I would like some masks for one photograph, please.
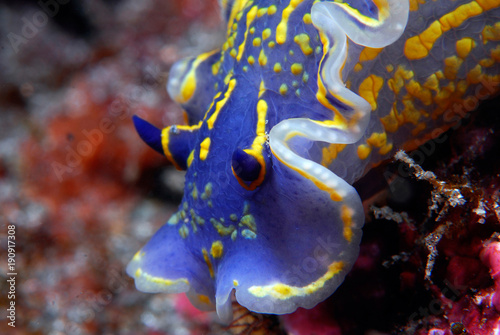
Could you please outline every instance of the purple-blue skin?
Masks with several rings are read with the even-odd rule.
[[[146,292],[186,293],[193,304],[201,309],[215,309],[222,320],[228,323],[232,319],[231,301],[233,292],[238,303],[255,312],[281,314],[294,312],[298,307],[311,308],[332,294],[343,281],[358,256],[364,216],[361,200],[351,184],[376,162],[388,157],[415,135],[425,138],[438,126],[445,128],[452,125],[439,110],[446,85],[457,84],[471,74],[463,71],[449,79],[449,72],[439,74],[445,59],[460,56],[465,64],[489,55],[499,43],[492,39],[487,46],[470,50],[471,60],[465,58],[466,36],[479,40],[482,29],[498,21],[500,3],[474,17],[468,12],[475,28],[470,33],[460,27],[442,33],[448,40],[433,44],[428,58],[415,37],[430,26],[438,14],[457,13],[467,1],[442,1],[415,5],[420,9],[410,12],[409,1],[393,0],[332,2],[328,1],[296,0],[279,2],[268,0],[222,0],[221,4],[227,27],[227,39],[221,49],[179,62],[171,69],[168,93],[187,111],[189,126],[168,126],[162,130],[134,116],[134,123],[142,139],[157,151],[165,155],[177,168],[186,170],[185,194],[179,209],[135,256],[127,267],[127,273],[135,278],[137,289]],[[499,74],[498,62],[484,70],[484,79]],[[465,99],[478,85],[469,85],[456,100]],[[453,38],[458,48],[439,48]]]

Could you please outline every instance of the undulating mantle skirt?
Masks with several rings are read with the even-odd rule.
[[[411,149],[451,128],[480,101],[497,93],[500,80],[500,0],[452,1],[355,0],[347,1],[296,0],[288,1],[256,0],[221,0],[221,6],[227,29],[227,39],[220,49],[177,62],[172,69],[167,89],[172,98],[185,109],[188,125],[169,126],[161,130],[135,116],[134,123],[143,140],[166,157],[179,169],[187,169],[184,197],[179,209],[134,257],[126,269],[134,278],[138,289],[147,292],[187,293],[192,303],[201,309],[215,309],[222,320],[231,321],[231,295],[233,291],[238,302],[252,311],[278,314],[291,313],[299,307],[311,308],[334,292],[351,268],[358,255],[364,217],[361,201],[352,184],[376,163],[391,156],[398,148]]]

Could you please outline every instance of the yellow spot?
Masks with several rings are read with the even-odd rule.
[[[198,296],[198,300],[203,303],[209,305],[211,305],[211,302],[208,296],[200,294]]]
[[[180,229],[179,227],[179,232],[180,236],[184,239],[189,235],[189,230],[186,225],[183,224],[181,227]]]
[[[250,31],[250,34],[254,34],[255,30],[255,27],[251,27],[249,31]]]
[[[218,61],[212,65],[212,74],[215,76],[219,71],[221,62],[219,61],[221,60]]]
[[[436,91],[436,92],[439,91],[439,80],[436,74],[431,74],[426,80],[423,86],[424,87],[431,90]]]
[[[329,146],[322,149],[322,158],[321,165],[328,167],[337,157],[339,153],[343,151],[346,146],[345,144],[336,144],[334,143],[329,145]]]
[[[253,45],[254,47],[258,47],[262,45],[261,44],[262,41],[260,37],[257,37],[253,39]]]
[[[307,83],[307,82],[309,78],[309,74],[306,72],[304,72],[302,77],[302,81],[305,83]]]
[[[267,9],[269,8],[260,8],[257,13],[257,17],[261,17],[267,13]]]
[[[303,17],[303,22],[306,24],[312,24],[311,14],[310,13],[306,13]]]
[[[397,131],[400,125],[404,124],[404,120],[403,118],[398,112],[396,108],[396,103],[394,103],[389,114],[381,118],[380,119],[380,120],[383,125],[386,132],[390,132],[393,133]],[[359,151],[358,154],[359,156]]]
[[[140,250],[138,251],[137,251],[133,258],[134,261],[137,261],[141,259],[145,254],[145,252],[143,252]]]
[[[227,39],[228,45],[229,48],[233,48],[234,46],[234,37],[235,39],[234,35],[232,35]]]
[[[224,79],[224,84],[227,85],[228,85],[230,80],[232,79],[234,73],[232,68],[226,75]],[[218,93],[220,93],[219,91]]]
[[[303,68],[302,64],[298,63],[293,63],[291,67],[291,71],[294,75],[298,75],[302,73],[303,69]]]
[[[268,9],[268,15],[272,15],[276,13],[277,9],[278,8],[274,5],[271,5]]]
[[[360,62],[364,62],[369,61],[375,59],[378,55],[383,49],[384,48],[373,48],[365,47],[360,54],[359,59]]]
[[[248,229],[244,229],[241,233],[243,237],[244,237],[248,239],[255,239],[257,235],[256,234],[256,233]]]
[[[417,136],[420,132],[426,128],[426,124],[422,122],[420,123],[418,123],[412,131],[411,133],[413,136]]]
[[[310,38],[307,34],[303,33],[305,34],[300,34],[295,36],[294,38],[294,42],[298,44],[305,55],[311,55],[313,52],[313,50],[310,45]]]
[[[456,42],[456,47],[457,53],[460,58],[466,58],[474,47],[476,46],[476,42],[471,38],[462,38]]]
[[[455,80],[457,76],[457,74],[463,62],[463,60],[455,56],[450,56],[452,57],[449,57],[444,60],[445,66],[443,71],[444,73],[445,78],[449,80]]]
[[[210,253],[214,259],[216,259],[221,257],[223,253],[223,245],[221,241],[216,241],[212,243],[212,244]]]
[[[470,84],[477,84],[481,81],[482,77],[482,68],[478,63],[476,66],[467,73],[467,82]]]
[[[282,15],[282,19],[278,25],[276,31],[276,40],[278,44],[282,44],[285,43],[287,36],[288,20],[291,14],[299,4],[303,2],[305,0],[291,0],[288,6],[283,10]]]
[[[345,264],[341,261],[331,263],[326,273],[317,280],[303,287],[293,286],[281,283],[277,283],[263,286],[252,286],[247,290],[254,296],[262,298],[262,297],[269,296],[275,299],[285,300],[295,296],[306,296],[314,293],[324,287],[325,283],[339,273],[345,268]]]
[[[490,53],[493,63],[496,61],[496,62],[500,62],[500,46],[495,47],[497,48],[492,49]]]
[[[393,76],[393,78],[389,79],[388,78],[387,84],[390,89],[397,95],[401,94],[400,93],[401,88],[405,86],[405,81],[410,80],[414,75],[413,71],[406,70],[405,68],[399,65],[398,66]]]
[[[274,72],[278,73],[282,71],[282,68],[280,63],[275,63],[274,68],[273,67]]]
[[[235,287],[239,286],[239,284],[238,280],[233,280],[233,286]]]
[[[425,4],[425,0],[410,0],[410,11],[417,11],[419,7],[420,4]]]
[[[476,0],[476,1],[481,8],[485,11],[486,11],[499,7],[500,5],[497,0]]]
[[[210,197],[212,194],[212,187],[213,189],[212,182],[211,184],[210,182],[205,185],[204,193],[205,193],[207,197]]]
[[[383,78],[372,74],[365,79],[360,85],[358,94],[370,103],[372,110],[376,110],[377,106],[377,101],[379,93],[382,87],[384,82]]]
[[[394,66],[391,64],[390,64],[386,66],[386,71],[388,72],[392,72],[394,70]]]
[[[193,218],[190,221],[190,223],[192,227],[194,233],[196,233],[198,229],[198,226],[197,228],[196,223]],[[191,210],[189,211],[192,213],[195,211]]]
[[[142,270],[141,268],[138,268],[134,274],[136,278],[140,277],[144,278],[149,282],[166,286],[170,286],[178,284],[189,284],[189,281],[185,278],[181,278],[173,280],[154,276],[150,275]]]
[[[366,159],[370,155],[371,151],[372,150],[370,146],[363,144],[362,144],[358,146],[357,151],[358,157],[362,160]]]
[[[236,50],[235,49],[231,49],[230,54],[231,57],[236,58],[237,54]]]
[[[239,22],[240,21],[242,16],[243,16],[243,12],[241,11],[239,12],[238,13],[236,17],[236,20]],[[234,23],[233,26],[234,28]]]
[[[255,58],[253,56],[249,56],[248,59],[247,58],[249,64],[252,65],[255,63]]]
[[[350,243],[352,240],[353,233],[352,229],[352,225],[353,221],[352,218],[354,213],[353,209],[345,205],[342,205],[341,210],[341,219],[343,223],[344,226],[343,233],[344,238]]]
[[[285,95],[288,91],[288,87],[287,84],[284,83],[280,86],[279,91],[281,95]]]
[[[496,64],[496,62],[500,62],[500,54],[499,52],[497,56],[498,58],[496,61],[493,59],[488,58],[480,60],[479,63],[482,67],[490,67]],[[495,50],[492,50],[492,57],[493,55],[493,51]]]
[[[166,222],[170,225],[175,225],[179,223],[179,217],[178,213],[173,214],[172,217]]]
[[[409,95],[415,97],[421,101],[422,101],[424,105],[429,106],[432,102],[432,95],[429,89],[421,86],[419,82],[416,81],[412,79],[405,86],[406,89]]]
[[[258,61],[261,66],[265,66],[267,64],[267,60],[268,60],[266,55],[265,54],[263,48],[260,52],[259,56]]]
[[[207,250],[204,248],[203,247],[202,252],[203,256],[209,270],[210,276],[212,278],[214,277],[214,273],[213,266],[208,254]]]
[[[393,144],[392,143],[388,143],[386,144],[379,149],[379,153],[382,155],[385,155],[389,153],[393,148]]]
[[[194,156],[194,150],[192,150],[189,155],[187,161],[187,167],[190,167],[192,163]]]
[[[198,190],[196,186],[197,185],[194,185],[193,190],[191,192],[191,196],[192,196],[194,200],[198,200]],[[194,215],[191,216],[194,217]]]
[[[393,147],[393,143],[388,143],[387,136],[386,132],[379,133],[373,132],[370,137],[366,139],[366,144],[359,145],[357,151],[359,159],[366,159],[369,155],[374,147],[379,149],[379,154],[384,155],[391,151]]]
[[[359,63],[357,63],[354,67],[354,71],[357,72],[361,71],[363,68],[363,66]]]
[[[219,235],[223,237],[229,235],[230,235],[235,231],[235,227],[232,225],[227,226],[229,227],[224,226],[221,222],[216,220],[217,219],[211,218],[210,221],[219,234]]]
[[[246,214],[241,218],[240,223],[241,226],[247,226],[250,230],[255,231],[257,230],[257,228],[254,216],[250,214]]]
[[[205,160],[208,154],[211,141],[209,137],[207,137],[201,142],[200,147],[200,152],[199,156],[201,160]]]
[[[274,41],[270,41],[268,44],[269,49],[270,48],[274,48],[275,46],[275,42]]]
[[[262,39],[264,40],[268,38],[269,38],[269,37],[271,34],[271,30],[270,28],[266,28],[262,33]]]
[[[498,22],[493,25],[486,25],[483,30],[482,32],[482,36],[483,44],[485,44],[489,42],[490,41],[496,41],[500,40],[500,22]]]

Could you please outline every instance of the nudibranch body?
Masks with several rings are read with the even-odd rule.
[[[495,93],[500,76],[500,0],[452,1],[429,1],[375,0],[371,1],[255,0],[221,0],[221,7],[227,26],[227,37],[221,49],[179,62],[171,69],[168,92],[186,110],[189,125],[170,126],[161,130],[136,117],[134,121],[140,135],[153,148],[163,154],[178,168],[187,170],[184,197],[178,210],[134,257],[127,269],[139,289],[146,292],[186,292],[193,304],[202,309],[216,308],[222,320],[231,320],[231,296],[233,291],[238,302],[252,311],[281,314],[293,312],[299,307],[310,308],[333,293],[341,283],[357,258],[364,216],[360,198],[351,184],[374,164],[388,157],[399,147],[412,148],[422,140],[437,136],[463,116],[473,102]]]

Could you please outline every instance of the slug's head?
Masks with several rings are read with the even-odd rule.
[[[228,138],[214,133],[208,138],[202,125],[199,129],[171,127],[160,130],[136,117],[134,121],[139,134],[152,148],[166,155],[179,168],[186,168],[185,194],[179,209],[137,254],[128,266],[128,273],[135,277],[137,287],[144,292],[186,292],[193,304],[201,309],[216,308],[220,317],[227,322],[231,319],[231,298],[233,290],[238,303],[254,311],[280,314],[293,312],[297,307],[310,308],[331,294],[342,281],[357,257],[363,214],[356,192],[340,180],[336,191],[301,167],[302,161],[287,156],[285,160],[272,150],[265,136],[250,143],[234,134]],[[311,165],[332,176],[330,171],[316,164]],[[183,147],[188,153],[180,154]]]
[[[370,117],[370,104],[345,86],[341,75],[347,68],[347,36],[357,43],[378,48],[398,38],[404,28],[404,15],[408,10],[408,3],[400,0],[377,1],[365,11],[329,1],[286,1],[275,4],[264,10],[257,2],[221,0],[221,4],[230,32],[221,52],[211,52],[177,63],[170,72],[168,92],[188,113],[189,126],[171,126],[161,130],[138,118],[133,120],[142,139],[157,151],[165,155],[178,169],[186,170],[185,193],[179,209],[134,257],[127,268],[128,274],[135,277],[136,287],[145,292],[185,293],[199,309],[215,308],[223,321],[231,320],[231,298],[233,293],[239,303],[252,311],[278,314],[291,313],[299,307],[311,308],[335,291],[357,258],[364,216],[360,199],[353,187],[321,164],[321,141],[344,146],[360,140]],[[277,78],[277,73],[285,74],[284,68],[270,66],[278,58],[291,67],[288,76],[309,73],[300,80]],[[304,65],[293,67],[284,61],[293,55],[301,55]],[[301,26],[312,37],[295,39],[293,35]],[[287,89],[308,84],[293,94]],[[364,17],[373,11],[377,14],[376,20]],[[323,43],[311,49],[308,43]],[[284,29],[286,16],[290,28]],[[284,90],[281,80],[287,80]]]

